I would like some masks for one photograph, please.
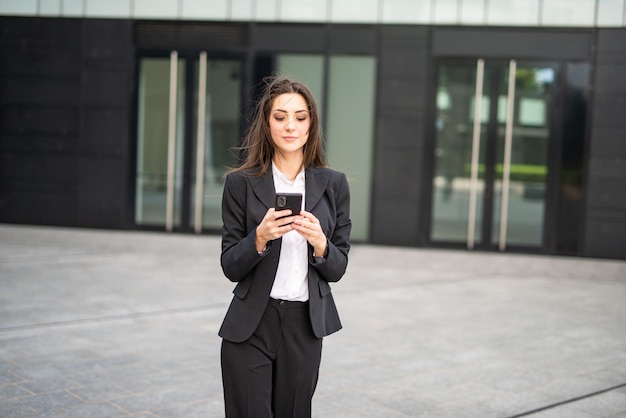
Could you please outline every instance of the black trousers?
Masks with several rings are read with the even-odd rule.
[[[322,339],[315,337],[311,327],[307,302],[278,301],[271,298],[258,327],[250,339],[240,344],[222,340],[221,359],[226,418],[304,418],[311,417],[311,405],[318,378],[322,346]]]

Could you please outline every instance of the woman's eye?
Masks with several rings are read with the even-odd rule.
[[[300,117],[296,119],[299,121],[306,121],[307,118],[305,117]]]
[[[275,120],[281,122],[279,121],[284,121],[285,119],[286,118],[282,117],[275,116]]]

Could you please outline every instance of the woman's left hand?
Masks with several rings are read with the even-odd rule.
[[[295,219],[292,224],[293,228],[305,238],[314,249],[314,255],[320,257],[324,256],[325,252],[326,252],[327,238],[322,230],[319,220],[311,213],[304,210],[300,212],[300,216]]]

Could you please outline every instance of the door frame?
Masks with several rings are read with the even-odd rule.
[[[512,59],[517,61],[517,68],[528,66],[543,66],[553,68],[555,78],[550,94],[551,103],[548,114],[547,122],[549,130],[548,142],[546,146],[548,172],[545,184],[546,189],[544,201],[542,241],[540,247],[507,244],[505,251],[524,253],[554,253],[555,247],[553,233],[555,229],[555,221],[558,192],[558,182],[560,170],[560,155],[562,143],[562,110],[565,61],[560,60],[534,59],[530,57],[495,57],[487,55],[484,58],[485,68],[497,66],[499,72],[506,72],[509,63]],[[437,112],[436,102],[439,79],[439,68],[443,65],[457,65],[475,68],[479,57],[457,57],[439,56],[433,58],[430,70],[427,116],[430,122],[425,125],[426,136],[424,158],[424,176],[425,180],[420,223],[421,236],[419,241],[424,245],[430,247],[463,249],[467,247],[466,242],[451,242],[431,240],[433,207],[433,183],[436,167],[434,153],[437,142],[436,118]],[[486,126],[486,136],[482,141],[487,148],[485,156],[486,171],[484,177],[485,186],[489,196],[484,202],[482,209],[483,222],[481,228],[475,235],[482,237],[473,249],[481,251],[498,251],[498,243],[492,244],[491,239],[493,220],[493,187],[495,183],[495,165],[497,157],[497,136],[498,126],[496,114],[498,106],[491,106],[489,122]],[[499,95],[495,88],[490,88],[489,94],[494,104],[493,97]],[[494,87],[500,80],[496,77],[490,77]]]
[[[185,60],[185,107],[182,166],[182,183],[180,208],[181,214],[180,225],[172,225],[170,232],[194,232],[192,206],[192,197],[194,193],[192,185],[192,179],[194,132],[195,128],[193,124],[194,86],[197,88],[197,81],[194,77],[194,63],[198,62],[201,53],[205,51],[207,61],[216,60],[231,60],[240,62],[241,73],[241,81],[239,94],[240,104],[239,139],[244,125],[243,117],[249,113],[248,104],[251,99],[247,94],[244,98],[244,92],[250,92],[251,78],[250,55],[242,51],[213,51],[209,49],[194,48],[174,49],[165,48],[161,49],[137,49],[135,56],[135,67],[133,85],[132,132],[129,157],[129,205],[127,213],[129,224],[136,230],[167,231],[167,220],[162,224],[137,224],[135,216],[137,189],[136,185],[138,146],[137,132],[138,128],[139,92],[140,63],[143,58],[156,58],[171,59],[171,52],[176,50],[178,60]],[[202,227],[195,233],[214,233],[219,232],[219,228],[210,228]]]

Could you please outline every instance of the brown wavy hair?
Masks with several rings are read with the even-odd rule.
[[[284,76],[273,76],[264,78],[265,85],[261,96],[256,105],[251,123],[244,137],[240,150],[243,155],[243,163],[230,171],[248,171],[260,177],[269,170],[274,153],[274,143],[271,137],[269,122],[271,109],[275,98],[283,94],[300,94],[306,101],[310,118],[310,124],[307,141],[303,149],[304,154],[303,163],[304,168],[311,166],[328,166],[323,147],[318,108],[314,97],[309,88],[302,83]]]

